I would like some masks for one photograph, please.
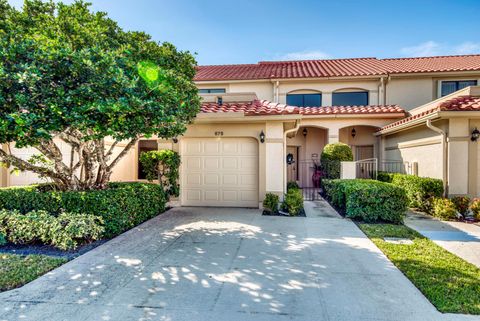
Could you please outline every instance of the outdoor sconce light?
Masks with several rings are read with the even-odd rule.
[[[476,142],[480,137],[480,132],[475,126],[475,128],[472,132],[471,136],[471,140],[472,142]]]
[[[172,138],[173,143],[176,143],[174,144],[178,143],[178,139],[179,138],[176,137]]]
[[[265,141],[265,133],[262,131],[264,130],[262,130],[259,136],[261,144],[262,143],[266,142]]]
[[[356,131],[354,127],[351,131],[351,134],[352,138],[355,138],[356,134]]]
[[[303,132],[303,136],[306,137],[308,133],[308,132],[307,128],[304,128],[302,134]]]

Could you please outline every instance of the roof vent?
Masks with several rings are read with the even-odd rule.
[[[223,100],[222,97],[217,97],[217,104],[221,106],[223,104]]]

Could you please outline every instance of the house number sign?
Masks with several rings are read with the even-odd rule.
[[[216,131],[215,134],[215,136],[223,136],[224,132],[223,134],[223,131]]]

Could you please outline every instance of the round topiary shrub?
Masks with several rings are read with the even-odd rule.
[[[340,178],[340,163],[343,161],[353,161],[353,154],[351,148],[347,144],[341,143],[333,143],[325,145],[321,155],[321,161],[322,171],[325,177],[329,179],[335,179]]]

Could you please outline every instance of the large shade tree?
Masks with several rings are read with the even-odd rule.
[[[111,176],[113,169],[142,136],[148,137],[155,135],[161,138],[171,138],[182,134],[199,110],[200,102],[193,80],[196,62],[189,52],[178,51],[171,43],[156,43],[145,33],[124,31],[104,13],[90,11],[89,4],[81,1],[68,5],[60,3],[26,0],[21,11],[9,6],[6,0],[0,0],[0,144],[6,144],[0,151],[0,161],[9,166],[24,171],[31,171],[52,180],[62,189],[82,189],[105,188]],[[14,141],[16,148],[33,147],[40,152],[29,159],[22,159],[12,154],[9,147]],[[67,156],[64,148],[60,148],[59,142],[68,146]]]

